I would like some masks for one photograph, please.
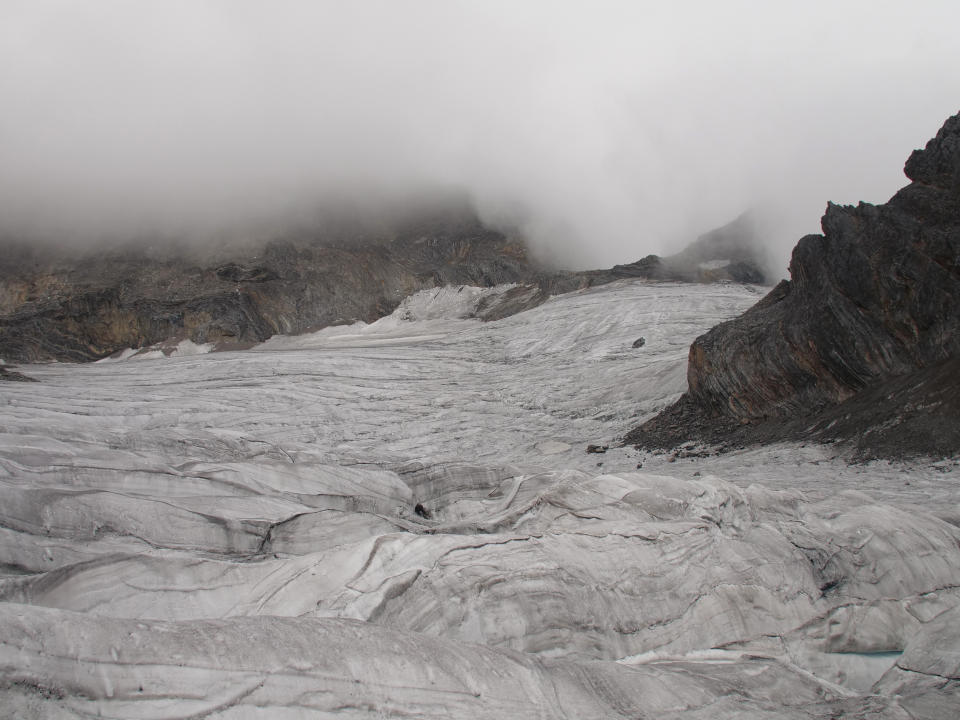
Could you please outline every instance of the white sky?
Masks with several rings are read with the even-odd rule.
[[[50,235],[62,242],[155,232],[203,238],[216,231],[250,232],[257,222],[285,222],[331,196],[400,199],[447,187],[463,189],[487,218],[520,217],[540,252],[563,264],[595,268],[667,251],[751,207],[763,209],[770,240],[784,269],[789,249],[805,232],[817,232],[825,202],[883,202],[904,183],[902,162],[960,108],[960,3],[953,1],[879,2],[584,2],[416,0],[289,1],[207,0],[2,0],[0,15],[0,231]]]

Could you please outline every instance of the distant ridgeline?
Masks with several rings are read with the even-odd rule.
[[[477,313],[481,319],[496,319],[533,307],[551,295],[631,277],[659,280],[764,282],[759,241],[745,217],[704,236],[680,255],[662,259],[655,256],[607,270],[577,272],[548,270],[531,260],[523,241],[484,226],[471,212],[460,209],[396,223],[396,227],[371,230],[360,225],[332,232],[302,233],[248,248],[221,250],[216,259],[134,246],[67,258],[15,246],[0,269],[0,358],[14,362],[95,360],[123,350],[185,340],[225,348],[241,348],[278,334],[296,334],[358,320],[369,322],[392,312],[405,297],[425,288],[447,285],[491,286],[512,283],[519,285]]]
[[[783,281],[755,306],[735,320],[717,326],[694,342],[689,353],[688,390],[677,403],[627,435],[626,442],[648,448],[669,448],[698,443],[724,447],[786,439],[852,442],[863,456],[954,455],[960,451],[960,114],[949,118],[933,140],[908,158],[904,171],[911,182],[884,205],[829,206],[822,220],[823,234],[803,237],[793,251],[789,281]]]

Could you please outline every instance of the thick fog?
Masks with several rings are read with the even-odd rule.
[[[804,233],[817,231],[825,202],[883,202],[904,183],[902,162],[960,108],[960,5],[953,0],[906,3],[846,2],[619,2],[396,1],[306,2],[80,0],[56,2],[5,0],[0,8],[0,227],[4,236],[78,244],[109,238],[166,236],[199,241],[306,222],[324,206],[374,207],[463,192],[488,221],[519,224],[542,256],[560,265],[599,267],[670,249],[755,207],[783,272],[790,247]]]

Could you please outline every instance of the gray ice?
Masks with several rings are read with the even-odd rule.
[[[157,351],[89,365],[53,364],[21,368],[40,381],[0,386],[0,703],[4,716],[28,718],[699,718],[954,718],[960,705],[960,517],[956,462],[849,465],[840,448],[782,445],[706,457],[647,454],[616,446],[615,437],[674,400],[684,389],[688,345],[699,334],[757,301],[757,287],[625,282],[553,298],[538,309],[485,324],[469,316],[488,289],[448,288],[417,294],[386,319],[295,337],[277,337],[250,351],[206,354],[192,344],[168,357]],[[605,453],[585,453],[587,444],[609,445]]]

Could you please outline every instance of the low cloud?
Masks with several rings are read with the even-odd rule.
[[[960,48],[951,34],[960,23],[960,9],[954,2],[922,2],[889,10],[870,2],[812,2],[787,10],[770,3],[500,2],[416,1],[301,2],[92,0],[64,2],[8,0],[0,11],[0,234],[77,245],[104,238],[171,237],[193,242],[308,221],[319,207],[342,203],[371,206],[442,193],[463,193],[489,221],[519,223],[543,258],[565,266],[598,267],[672,249],[754,207],[783,273],[789,249],[804,233],[816,231],[827,200],[884,202],[905,180],[900,169],[911,149],[923,144],[958,107]]]

